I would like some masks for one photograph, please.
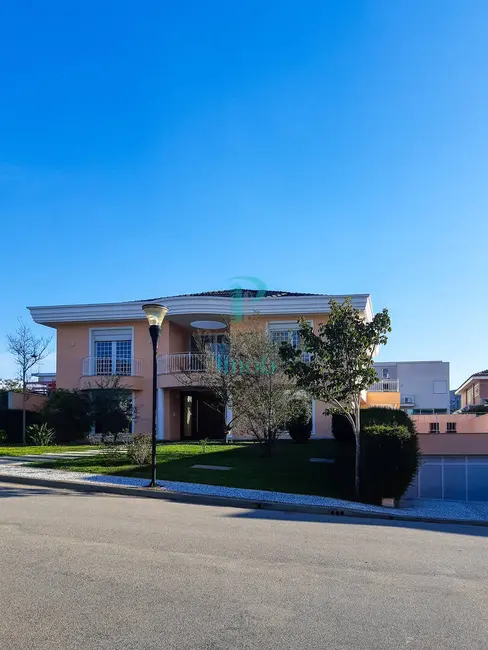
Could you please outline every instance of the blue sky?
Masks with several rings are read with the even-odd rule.
[[[474,371],[488,367],[488,352],[484,343],[488,306],[486,298],[488,178],[488,38],[488,4],[483,0],[305,0],[215,0],[80,2],[4,0],[0,9],[0,211],[3,278],[0,327],[0,377],[14,374],[3,342],[28,305],[127,300],[228,287],[234,276],[256,276],[271,288],[328,293],[371,292],[374,308],[389,307],[394,328],[381,360],[450,360],[453,387]],[[53,369],[53,358],[42,369]]]

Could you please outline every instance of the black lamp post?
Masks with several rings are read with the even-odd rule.
[[[151,481],[149,487],[156,487],[156,449],[157,433],[156,429],[157,409],[157,353],[158,341],[162,324],[168,310],[165,306],[155,303],[150,303],[142,306],[147,318],[149,325],[149,331],[152,343],[153,351],[153,373],[152,418],[152,443],[151,466]]]

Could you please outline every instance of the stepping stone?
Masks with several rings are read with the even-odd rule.
[[[309,462],[316,463],[324,463],[331,464],[335,462],[335,460],[334,459],[322,458],[309,458]]]
[[[227,466],[207,465],[196,464],[196,465],[191,466],[193,467],[191,468],[212,470],[225,471],[232,469],[231,467]]]

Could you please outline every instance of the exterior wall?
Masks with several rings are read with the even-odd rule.
[[[379,378],[382,379],[382,369],[387,367],[391,379],[399,379],[402,406],[406,407],[403,401],[405,397],[413,396],[415,402],[412,409],[445,409],[448,413],[450,408],[449,383],[449,363],[440,361],[421,361],[417,362],[408,362],[374,363]],[[446,381],[446,393],[434,393],[434,381]]]
[[[315,423],[315,430],[314,435],[319,438],[322,437],[332,437],[332,417],[324,414],[325,407],[325,403],[317,401],[315,401],[315,417],[314,415]]]
[[[379,406],[386,406],[391,408],[400,409],[400,392],[393,392],[386,391],[384,392],[368,391],[366,395],[366,403],[361,407],[364,408]]]
[[[423,455],[432,455],[436,456],[447,455],[488,455],[488,433],[483,433],[477,434],[471,433],[467,433],[462,435],[450,434],[423,434],[419,435],[420,450]]]
[[[488,414],[483,415],[478,417],[473,414],[458,414],[444,415],[415,415],[410,417],[415,423],[418,434],[427,434],[438,437],[447,431],[447,422],[456,422],[456,433],[448,433],[450,437],[460,434],[477,433],[484,433],[488,434]],[[430,434],[430,423],[438,421],[440,434],[435,433]]]
[[[31,394],[26,401],[26,410],[31,411],[35,411],[39,409],[43,406],[46,401],[47,397],[45,395],[37,394]],[[8,408],[22,410],[23,408],[23,397],[22,393],[18,393],[10,390],[8,398]]]

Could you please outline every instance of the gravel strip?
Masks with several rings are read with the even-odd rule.
[[[319,506],[341,510],[355,511],[359,513],[385,514],[391,517],[424,517],[451,520],[476,521],[488,521],[488,502],[467,502],[440,500],[423,500],[411,501],[399,508],[393,509],[326,497],[259,490],[245,489],[193,483],[170,481],[158,481],[158,485],[166,491],[189,494],[244,499],[274,503],[310,506]],[[118,485],[134,487],[147,487],[148,479],[131,477],[100,475],[30,467],[16,462],[0,466],[0,481],[2,475],[87,483],[106,485]]]

